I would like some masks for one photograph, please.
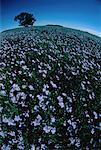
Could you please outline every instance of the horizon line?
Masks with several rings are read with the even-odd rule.
[[[59,25],[66,28],[69,28],[82,31],[85,32],[89,32],[87,33],[92,34],[101,38],[101,32],[99,32],[95,30],[89,28],[83,27],[82,27],[68,26],[59,24],[51,23],[47,23],[49,24],[45,24],[39,25],[41,24],[33,25],[34,26],[40,26],[53,25]],[[1,33],[8,30],[19,28],[22,28],[18,26],[18,27],[6,29],[2,30],[1,28],[0,33]]]

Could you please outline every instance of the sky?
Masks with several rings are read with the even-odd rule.
[[[14,17],[20,13],[21,12],[28,12],[33,13],[36,19],[37,20],[35,24],[36,26],[39,25],[54,24],[58,24],[63,26],[68,27],[74,28],[86,31],[92,32],[95,34],[96,34],[100,35],[101,31],[101,0],[1,0],[1,4],[0,21],[1,19],[0,27],[0,31],[18,27],[18,23],[16,22],[14,22]]]

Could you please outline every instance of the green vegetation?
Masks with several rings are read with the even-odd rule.
[[[101,38],[81,31],[55,26],[43,26],[41,27],[34,27],[24,28],[6,31],[1,33],[0,70],[0,110],[1,114],[0,143],[2,150],[21,150],[66,150],[86,150],[84,149],[93,150],[100,150],[100,118],[101,82]]]
[[[19,14],[20,15],[15,16],[14,21],[19,21],[19,26],[22,26],[27,27],[31,25],[33,25],[36,20],[33,16],[34,15],[26,12],[23,12]]]

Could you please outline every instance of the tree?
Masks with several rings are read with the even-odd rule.
[[[23,26],[28,27],[29,25],[33,25],[36,20],[33,15],[33,14],[25,12],[20,13],[19,15],[15,16],[14,21],[19,21],[19,26]]]

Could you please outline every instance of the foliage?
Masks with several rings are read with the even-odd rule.
[[[101,43],[94,39],[82,33],[82,34],[75,32],[69,32],[60,29],[43,27],[42,30],[40,27],[33,31],[25,28],[15,31],[17,32],[11,31],[6,33],[2,33],[1,45],[2,51],[1,49],[0,72],[0,105],[1,119],[0,138],[1,150],[23,149],[28,150],[32,149],[41,150],[79,150],[86,149],[91,150],[93,149],[100,150],[101,145],[100,144],[100,117],[101,81],[101,68],[99,58],[101,58]],[[43,29],[48,32],[43,33]]]
[[[15,16],[14,21],[19,21],[19,25],[21,26],[25,26],[26,27],[30,25],[33,25],[34,24],[36,20],[33,16],[33,14],[25,12],[20,13],[19,15]]]

